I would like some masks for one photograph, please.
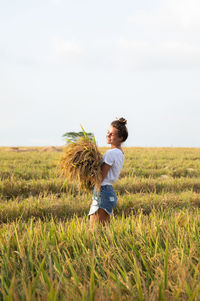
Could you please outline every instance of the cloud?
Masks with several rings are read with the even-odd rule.
[[[131,68],[172,68],[200,68],[200,47],[185,42],[167,41],[163,41],[155,43],[148,41],[137,41],[131,40],[124,38],[118,40],[117,46],[119,51],[118,56],[118,61],[120,65]]]
[[[58,4],[59,4],[63,2],[63,0],[50,0],[53,2],[51,3]]]
[[[56,60],[68,63],[76,61],[76,59],[82,57],[84,53],[84,47],[81,43],[63,39],[61,38],[53,38],[52,41],[51,46],[52,54],[52,58],[56,59]]]
[[[126,33],[117,40],[117,48],[118,50],[116,59],[121,67],[127,69],[156,68],[179,68],[200,68],[200,43],[196,37],[200,29],[200,19],[198,15],[200,8],[200,3],[196,0],[166,0],[161,7],[148,10],[138,10],[131,16],[127,16],[128,29]]]
[[[126,17],[129,24],[134,24],[141,27],[143,26],[147,26],[152,28],[155,27],[159,30],[165,29],[170,30],[178,29],[179,30],[188,30],[200,28],[200,17],[199,19],[200,2],[196,0],[165,0],[162,6],[158,8],[154,8],[150,10],[137,10],[134,15]]]

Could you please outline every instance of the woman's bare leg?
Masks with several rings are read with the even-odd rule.
[[[99,216],[99,222],[104,225],[109,222],[110,222],[110,215],[104,210],[105,209],[99,208],[97,212]]]
[[[90,227],[91,227],[95,226],[93,225],[99,222],[100,224],[104,225],[109,222],[110,222],[110,216],[104,209],[100,208],[94,213],[95,214],[90,215]]]

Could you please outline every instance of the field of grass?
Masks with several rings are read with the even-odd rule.
[[[79,192],[76,182],[63,185],[58,166],[62,153],[52,149],[44,151],[40,148],[31,149],[27,151],[12,150],[1,147],[0,152],[0,300],[164,300],[200,300],[200,149],[190,148],[124,148],[125,156],[125,163],[118,182],[114,186],[118,198],[118,202],[110,224],[104,227],[100,226],[93,232],[88,230],[87,214],[91,203],[91,193]],[[101,148],[102,153],[107,149]]]

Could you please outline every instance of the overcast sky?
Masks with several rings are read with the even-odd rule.
[[[61,145],[65,143],[62,135],[67,131],[80,131],[80,124],[89,132],[94,132],[98,145],[106,145],[105,134],[110,122],[117,117],[125,117],[128,122],[129,137],[124,146],[175,146],[200,147],[200,16],[200,0],[142,0],[138,1],[128,0],[29,0],[0,0],[0,146]]]

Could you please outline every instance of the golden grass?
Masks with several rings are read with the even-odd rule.
[[[70,182],[74,181],[78,182],[80,189],[89,190],[96,186],[97,189],[100,189],[101,182],[102,180],[100,163],[101,159],[101,154],[98,149],[94,138],[91,142],[87,135],[79,138],[78,141],[69,143],[66,148],[63,156],[60,161],[61,175],[65,177]]]
[[[104,227],[98,226],[96,232],[88,231],[88,212],[91,201],[91,192],[78,194],[77,183],[74,181],[62,187],[63,181],[57,168],[63,154],[57,151],[49,152],[36,151],[30,152],[7,152],[4,147],[0,149],[0,300],[68,300],[72,301],[91,300],[101,300],[105,301],[116,300],[142,300],[146,301],[169,300],[200,300],[200,161],[200,149],[166,148],[124,148],[125,160],[120,178],[114,186],[118,198],[118,202],[110,223]],[[105,152],[107,148],[100,148],[101,153]]]

